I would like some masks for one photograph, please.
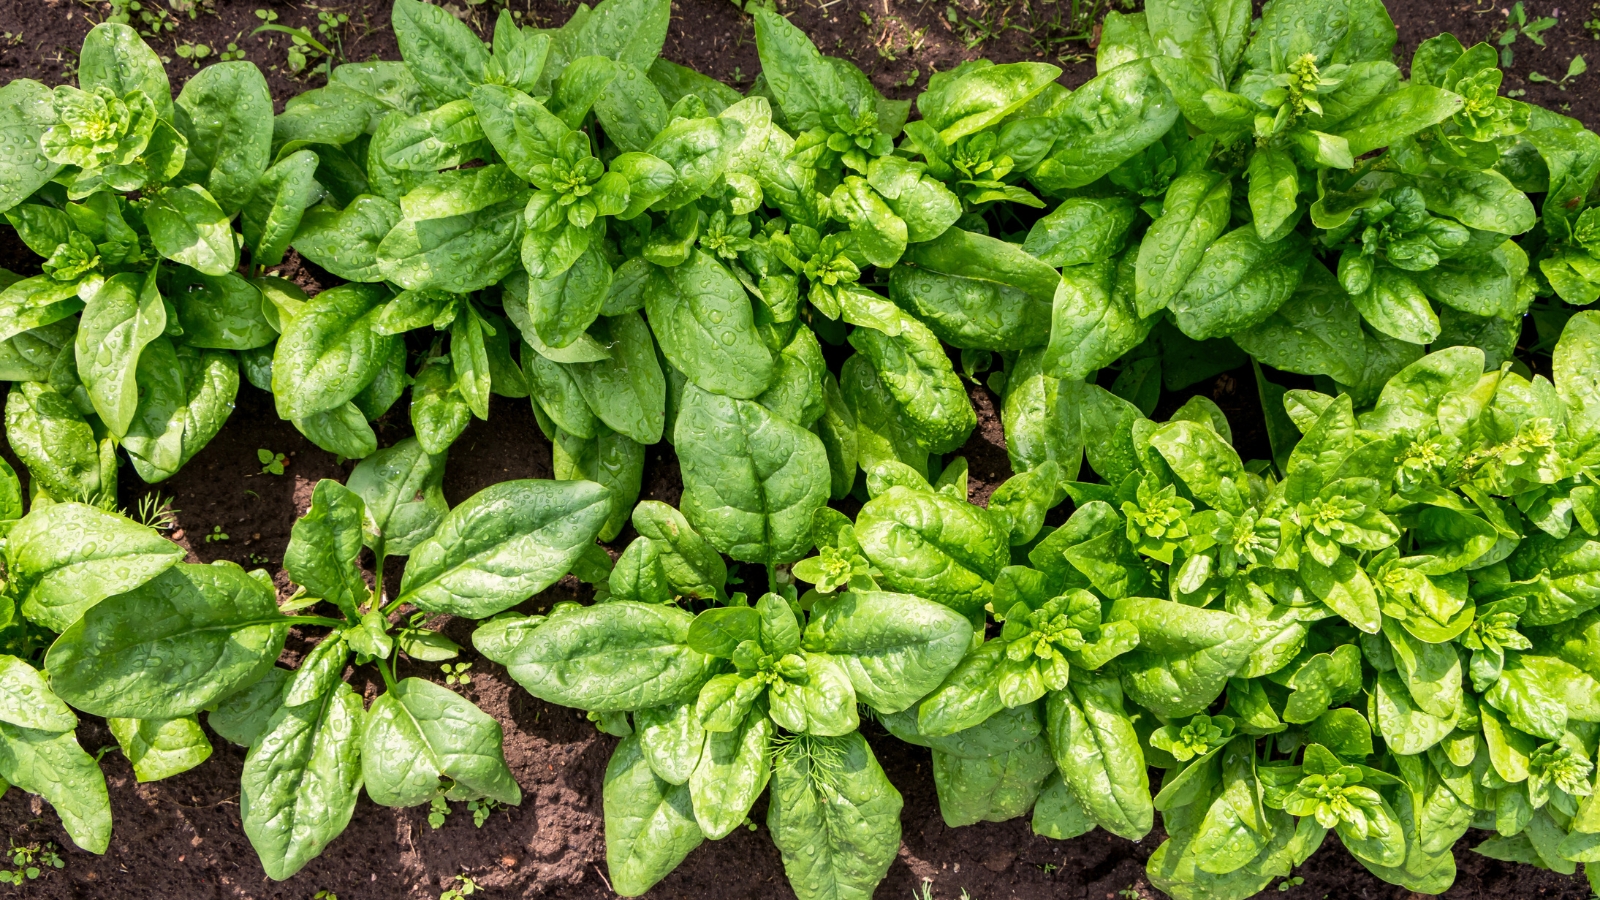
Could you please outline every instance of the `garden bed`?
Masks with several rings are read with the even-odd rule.
[[[503,724],[506,758],[524,791],[523,805],[494,811],[477,829],[460,803],[442,827],[431,827],[428,808],[388,809],[363,800],[344,835],[296,876],[280,884],[266,879],[241,829],[237,794],[244,751],[220,739],[208,764],[166,780],[141,786],[115,749],[103,758],[116,823],[109,852],[99,858],[71,847],[51,810],[15,789],[0,800],[0,830],[17,841],[51,841],[66,864],[21,888],[0,886],[0,896],[116,898],[222,897],[309,898],[321,891],[350,898],[436,897],[464,872],[489,896],[606,897],[600,782],[615,739],[598,733],[582,713],[539,701],[518,688],[500,667],[469,652],[472,681],[461,692]],[[894,739],[870,722],[862,729],[905,802],[901,853],[876,896],[901,898],[932,880],[932,897],[1105,898],[1158,896],[1145,879],[1144,861],[1163,838],[1159,830],[1135,844],[1099,831],[1065,843],[1035,836],[1024,819],[951,829],[940,818],[927,751]],[[272,571],[286,596],[288,578],[279,568],[294,520],[305,512],[318,479],[344,479],[350,470],[277,417],[269,396],[246,384],[223,432],[159,490],[177,511],[174,538],[196,563],[223,559]],[[790,3],[793,18],[825,52],[854,59],[890,97],[911,97],[929,73],[981,55],[1003,62],[1039,58],[1062,65],[1065,83],[1076,86],[1094,73],[1084,42],[1066,42],[1052,3],[971,8],[938,3],[838,0],[826,6]],[[277,102],[320,82],[288,73],[284,38],[249,37],[264,6],[286,25],[315,26],[317,14],[306,4],[220,1],[154,41],[177,88],[194,69],[176,48],[204,44],[215,55],[232,42],[265,72]],[[497,481],[552,477],[551,452],[526,401],[496,397],[488,421],[474,421],[452,447],[443,490],[452,506]],[[10,0],[0,5],[0,79],[68,80],[82,35],[106,12],[103,4]],[[778,853],[766,836],[741,829],[696,851],[649,895],[670,898],[790,897]],[[725,0],[678,0],[663,56],[729,83],[746,85],[758,66],[750,21]],[[1581,74],[1564,89],[1527,79],[1536,70],[1559,76],[1575,54],[1600,52],[1574,9],[1543,35],[1545,49],[1520,40],[1505,86],[1592,125],[1600,123],[1600,92]],[[1447,897],[1589,897],[1584,881],[1479,857],[1462,847],[1456,855],[1461,871]],[[1269,456],[1253,376],[1247,365],[1163,398],[1154,418],[1160,422],[1190,395],[1209,396],[1227,413],[1245,459]],[[1450,30],[1467,43],[1488,37],[1505,20],[1499,9],[1398,1],[1390,10],[1400,31],[1398,58],[1407,60],[1420,38]],[[1283,897],[1404,897],[1408,891],[1380,882],[1331,840],[1287,884]],[[994,394],[970,387],[979,423],[961,454],[971,463],[970,497],[980,504],[1010,473]],[[347,15],[343,53],[350,60],[398,57],[385,0],[322,5]],[[682,485],[669,443],[647,448],[641,499],[677,504]],[[573,8],[561,3],[509,1],[526,24],[559,25]],[[0,267],[34,275],[38,260],[0,226]],[[312,293],[338,281],[293,255],[278,270]],[[586,588],[570,577],[518,609],[538,613],[561,599],[583,599]],[[401,405],[373,425],[384,447],[411,433],[405,409]],[[86,716],[79,739],[90,752],[115,743],[103,722]],[[122,480],[122,505],[131,510],[151,489],[130,476]],[[262,449],[287,456],[283,475],[264,473],[256,454]],[[442,630],[467,646],[472,624],[462,620]],[[406,661],[397,674],[432,676],[432,667]],[[630,525],[610,546],[615,554],[635,536]],[[486,4],[475,7],[480,32],[492,21]],[[304,646],[291,636],[288,663]],[[371,696],[382,685],[355,682]],[[750,818],[765,821],[765,800]],[[401,559],[385,575],[397,581]]]

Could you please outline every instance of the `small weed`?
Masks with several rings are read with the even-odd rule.
[[[251,33],[255,35],[265,32],[281,33],[291,38],[286,53],[286,60],[289,70],[295,74],[330,74],[335,63],[343,59],[342,48],[343,27],[349,23],[349,14],[323,10],[317,12],[318,21],[314,28],[316,35],[310,29],[285,26],[277,23],[277,14],[271,10],[257,9],[256,14],[264,23]]]
[[[1552,78],[1532,70],[1527,77],[1530,82],[1552,84],[1562,91],[1566,90],[1569,82],[1587,71],[1587,65],[1583,56],[1579,53],[1570,62],[1566,74],[1559,79]]]
[[[1281,893],[1287,891],[1294,887],[1297,887],[1304,883],[1304,877],[1296,876],[1286,879],[1278,885],[1278,889]]]
[[[465,874],[454,876],[458,883],[457,887],[447,889],[441,893],[439,900],[462,900],[477,893],[478,887],[474,880]]]
[[[202,60],[211,55],[213,49],[202,43],[184,42],[176,45],[175,52],[178,57],[187,60],[191,60],[195,69],[200,68]]]
[[[0,32],[0,39],[6,44],[14,46],[21,44],[24,39],[24,34],[21,32],[11,33],[13,32]]]
[[[1118,897],[1124,900],[1143,900],[1141,893],[1131,885],[1130,887],[1122,889],[1117,892]]]
[[[284,475],[285,467],[291,462],[284,453],[276,453],[267,449],[258,449],[257,457],[263,466],[260,474]]]
[[[148,37],[156,37],[176,30],[178,22],[167,9],[156,5],[152,0],[148,4],[140,0],[110,0],[110,11],[105,21],[115,23],[131,25]]]
[[[469,671],[473,663],[468,662],[454,663],[445,663],[440,667],[445,676],[446,685],[471,685],[471,677]]]
[[[428,822],[431,828],[436,830],[443,827],[451,811],[446,800],[441,796],[437,796],[432,799],[428,816]]]
[[[140,498],[134,518],[139,522],[158,531],[171,531],[176,527],[178,510],[172,507],[172,499],[156,492]]]
[[[205,543],[226,542],[230,540],[229,535],[222,532],[220,525],[214,525],[212,531],[204,536]]]
[[[907,88],[914,87],[920,77],[920,73],[918,69],[913,67],[902,85]]]
[[[253,552],[248,555],[248,561],[253,565],[263,566],[268,564],[272,561],[269,556]]]
[[[1540,48],[1546,47],[1542,33],[1555,26],[1558,21],[1553,15],[1530,19],[1523,2],[1518,1],[1507,12],[1506,27],[1500,33],[1497,39],[1502,67],[1508,68],[1512,66],[1514,57],[1513,46],[1519,35],[1525,37]]]
[[[237,41],[238,35],[236,35],[235,41],[230,41],[219,55],[219,60],[224,62],[231,61],[243,60],[245,56],[244,51],[238,47]]]
[[[746,76],[742,72],[741,67],[735,66],[730,78],[735,85],[742,84],[745,80]]]
[[[47,842],[42,844],[32,844],[22,845],[12,844],[7,854],[10,869],[0,868],[0,884],[10,884],[19,885],[38,878],[46,868],[62,869],[65,863],[56,852],[56,847],[53,843]]]
[[[1600,40],[1600,3],[1596,3],[1591,6],[1591,17],[1584,22],[1583,26],[1594,40]]]
[[[316,892],[313,896],[312,900],[338,900],[337,894],[329,890],[323,889]]]
[[[467,800],[467,810],[473,814],[473,820],[475,828],[481,828],[495,810],[499,808],[500,804],[492,799],[485,798],[480,800]]]
[[[1036,865],[1044,874],[1048,876],[1058,869],[1057,865],[1049,863],[1045,863]]]

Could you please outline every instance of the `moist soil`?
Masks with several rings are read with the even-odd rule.
[[[495,810],[478,828],[460,803],[440,828],[430,826],[427,807],[394,810],[361,800],[346,831],[316,860],[285,883],[266,879],[240,827],[238,780],[245,752],[213,735],[214,756],[195,770],[156,783],[138,784],[102,720],[85,716],[78,738],[91,753],[102,748],[116,826],[108,853],[99,857],[73,848],[49,807],[15,789],[0,798],[0,832],[13,844],[51,842],[65,863],[20,887],[0,885],[0,898],[253,898],[375,900],[434,898],[468,874],[486,897],[603,898],[612,896],[605,873],[600,786],[615,739],[596,732],[583,713],[539,702],[470,648],[471,623],[439,616],[432,624],[468,649],[471,683],[457,688],[505,727],[505,755],[525,794],[521,806]],[[862,728],[904,801],[902,846],[876,897],[905,898],[925,886],[935,898],[1109,900],[1158,897],[1144,876],[1144,861],[1164,837],[1160,830],[1135,843],[1098,831],[1064,843],[1034,836],[1025,819],[952,829],[939,816],[928,751],[899,742],[868,721]],[[889,96],[912,97],[931,74],[980,55],[998,61],[1045,60],[1063,67],[1062,83],[1075,87],[1093,75],[1092,46],[1105,1],[780,0],[780,7],[828,53],[853,58]],[[175,511],[171,535],[196,563],[223,559],[271,571],[285,597],[291,589],[278,562],[319,478],[345,479],[352,466],[313,446],[274,413],[271,397],[244,383],[229,424],[176,477],[150,488],[124,466],[120,499],[127,510],[157,491]],[[326,0],[319,4],[273,0],[144,0],[132,18],[165,58],[175,87],[197,70],[179,48],[205,45],[211,62],[231,44],[264,70],[278,104],[322,79],[289,71],[284,35],[251,35],[269,10],[279,24],[316,29],[319,9],[349,16],[335,32],[344,59],[397,58],[387,0]],[[525,401],[496,397],[488,421],[474,421],[452,448],[444,488],[452,506],[495,481],[552,477],[551,450]],[[28,76],[54,85],[71,79],[83,34],[112,10],[92,0],[0,0],[0,82]],[[671,900],[793,897],[766,830],[764,799],[752,813],[753,826],[704,845],[648,895]],[[1528,17],[1558,16],[1542,48],[1519,36],[1504,88],[1595,125],[1600,124],[1600,92],[1586,73],[1561,86],[1531,78],[1535,71],[1559,79],[1574,56],[1600,52],[1584,23],[1595,11],[1533,2]],[[750,18],[726,0],[677,0],[663,55],[740,88],[759,70]],[[1479,857],[1463,847],[1456,852],[1460,873],[1446,897],[1588,899],[1584,880]],[[1393,0],[1402,66],[1423,38],[1448,30],[1469,44],[1499,36],[1508,15],[1499,5]],[[1245,458],[1269,455],[1253,372],[1246,366],[1161,395],[1158,420],[1195,395],[1209,396],[1226,413]],[[1376,879],[1330,840],[1281,891],[1284,898],[1395,899],[1417,896]],[[966,447],[972,500],[981,504],[1010,473],[995,395],[975,384],[969,389],[980,421]],[[556,0],[455,1],[459,15],[486,35],[501,4],[527,25],[559,26],[576,6]],[[682,487],[673,449],[664,442],[648,450],[642,497],[676,504]],[[0,227],[0,265],[30,275],[38,265],[9,228]],[[589,590],[570,577],[520,607],[536,613],[563,599],[587,600]],[[292,256],[279,271],[313,293],[338,281]],[[389,445],[411,432],[403,405],[377,422],[380,443]],[[262,449],[287,455],[284,475],[263,474],[256,455]],[[350,674],[369,699],[379,690],[368,668]],[[296,666],[308,637],[295,634],[283,661]],[[438,678],[433,667],[405,661],[399,674]],[[392,592],[400,574],[397,561],[384,576]],[[611,547],[614,554],[633,536],[629,528]],[[1273,378],[1292,387],[1308,386],[1287,375]]]

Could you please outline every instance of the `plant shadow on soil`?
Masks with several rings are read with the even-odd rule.
[[[266,879],[239,825],[238,782],[245,752],[212,735],[215,754],[194,770],[157,783],[138,784],[102,720],[85,716],[78,738],[91,753],[102,748],[116,825],[108,854],[99,857],[72,848],[52,810],[16,789],[0,798],[0,833],[13,843],[54,842],[67,865],[21,887],[0,886],[0,898],[276,898],[306,900],[323,890],[346,900],[433,899],[465,872],[491,897],[604,898],[614,896],[606,884],[600,786],[615,739],[595,732],[582,713],[538,701],[470,649],[471,623],[442,617],[433,624],[467,649],[472,683],[458,689],[504,725],[506,757],[525,793],[522,805],[493,812],[478,830],[460,803],[441,829],[429,827],[427,806],[394,811],[362,800],[345,832],[300,873],[282,884]],[[900,854],[875,896],[904,899],[929,879],[936,898],[1117,900],[1160,897],[1144,876],[1144,862],[1163,837],[1160,828],[1138,843],[1097,832],[1064,843],[1032,835],[1027,819],[949,829],[939,815],[928,750],[901,743],[869,721],[862,728],[904,800]],[[159,492],[176,509],[174,537],[197,563],[223,559],[271,571],[284,596],[290,588],[278,562],[319,478],[345,479],[352,466],[313,446],[273,411],[271,396],[244,384],[228,426],[176,476],[160,485],[146,486],[124,465],[120,501],[131,511],[145,495]],[[1063,18],[1068,3],[1026,0],[1006,4],[967,0],[789,0],[782,8],[827,52],[853,58],[890,96],[912,97],[931,73],[980,55],[1003,62],[1040,58],[1063,66],[1063,83],[1075,87],[1093,75],[1092,52]],[[232,41],[265,71],[277,103],[321,82],[287,72],[284,36],[251,37],[258,7],[278,13],[279,24],[314,27],[318,6],[298,0],[199,0],[196,19],[179,13],[173,30],[153,40],[178,87],[195,69],[175,51],[186,42],[221,49]],[[452,506],[495,481],[552,476],[550,444],[539,434],[527,401],[496,397],[489,421],[474,421],[451,449],[444,490]],[[29,76],[53,84],[70,79],[81,38],[109,7],[89,0],[0,0],[0,81]],[[760,825],[701,846],[648,896],[713,900],[791,897],[777,851]],[[744,88],[759,68],[750,19],[725,0],[677,0],[663,56]],[[1600,50],[1570,9],[1539,49],[1521,39],[1505,87],[1594,125],[1600,124],[1600,93],[1582,76],[1566,91],[1527,79],[1535,68],[1560,75],[1574,54]],[[1482,858],[1461,846],[1456,854],[1460,872],[1447,898],[1501,897],[1588,900],[1584,880]],[[1433,0],[1393,0],[1402,65],[1422,38],[1449,30],[1468,43],[1492,37],[1505,20],[1499,7]],[[1265,456],[1267,445],[1252,373],[1248,365],[1163,396],[1155,416],[1161,420],[1191,395],[1208,395],[1225,411],[1245,458]],[[1268,895],[1296,898],[1404,898],[1415,895],[1374,878],[1332,840],[1295,874],[1304,882]],[[971,465],[970,497],[981,504],[1010,473],[995,396],[976,384],[970,388],[980,423],[961,452]],[[325,0],[319,7],[348,13],[343,46],[346,59],[397,58],[386,0]],[[681,488],[674,451],[664,442],[648,450],[641,497],[676,504]],[[557,26],[576,8],[559,0],[506,0],[526,25]],[[33,275],[39,266],[9,228],[0,227],[0,266]],[[519,608],[534,613],[562,600],[587,600],[589,590],[570,577]],[[337,281],[293,257],[279,271],[313,292]],[[377,423],[380,444],[388,446],[411,432],[403,403]],[[283,476],[262,473],[256,452],[262,448],[289,457]],[[370,669],[357,669],[352,683],[370,699],[379,687]],[[485,33],[494,4],[469,5],[470,19]],[[439,678],[431,665],[405,662],[398,674]],[[310,645],[296,632],[284,661],[292,666]],[[404,561],[391,561],[384,578],[392,596]],[[633,537],[631,526],[610,547],[616,553]],[[765,799],[750,818],[764,822]],[[8,447],[0,451],[25,476]]]

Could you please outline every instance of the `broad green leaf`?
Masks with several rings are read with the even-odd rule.
[[[428,454],[413,437],[364,458],[351,473],[346,486],[362,499],[364,512],[363,542],[379,556],[406,556],[419,544],[433,534],[449,509],[442,490],[445,456]]]
[[[971,623],[948,607],[912,595],[853,590],[825,603],[819,601],[805,635],[805,649],[832,655],[843,665],[858,698],[878,712],[888,714],[903,711],[937,687],[960,662],[972,643]]]
[[[274,591],[235,564],[210,565],[177,564],[141,586],[101,601],[63,632],[46,656],[46,669],[57,694],[77,708],[97,715],[158,719],[189,716],[261,678],[281,652],[289,628],[288,620],[278,612]]]
[[[646,762],[637,734],[624,739],[612,754],[605,772],[603,794],[607,867],[612,888],[622,896],[641,896],[674,869],[693,850],[703,842],[704,836],[694,817],[689,785],[673,785],[657,777]]]
[[[1136,840],[1148,832],[1153,824],[1154,811],[1139,737],[1122,706],[1122,692],[1114,678],[1075,671],[1067,691],[1051,691],[1046,698],[1047,733],[1055,761],[1072,793],[1098,825],[1122,837]]]
[[[522,794],[503,757],[501,725],[461,696],[437,684],[412,677],[397,682],[371,705],[361,730],[361,782],[374,802],[389,806],[415,806],[438,796],[442,779],[453,783],[453,792],[483,796],[505,804],[518,805]]]
[[[413,548],[401,581],[399,599],[423,610],[481,618],[506,610],[550,586],[567,573],[604,524],[608,506],[607,490],[591,482],[558,482],[529,479],[504,482],[485,488],[450,511],[432,535]]]
[[[992,594],[992,583],[1009,561],[1009,537],[984,510],[940,493],[897,486],[867,501],[857,518],[856,533],[866,554],[882,571],[882,584],[891,589],[939,602],[968,617],[978,617]]]
[[[692,616],[676,607],[618,601],[589,607],[560,609],[538,628],[514,630],[497,622],[483,626],[474,634],[474,643],[484,655],[506,666],[511,676],[537,697],[568,706],[599,711],[621,711],[678,703],[693,699],[712,672],[712,658],[689,647],[687,641]]]
[[[242,61],[217,62],[204,68],[185,83],[175,102],[183,114],[178,123],[187,141],[187,153],[180,177],[205,186],[224,213],[230,216],[240,210],[251,199],[271,160],[273,130],[272,100],[266,80],[254,63]]]
[[[0,655],[0,721],[22,728],[48,732],[65,732],[74,730],[78,723],[75,715],[51,690],[38,671],[22,659],[8,655]]]
[[[78,373],[99,416],[113,434],[120,437],[128,432],[140,400],[136,373],[142,350],[167,328],[166,310],[155,284],[156,269],[143,278],[129,272],[109,278],[85,305],[75,342]]]
[[[68,835],[80,849],[102,855],[108,848],[112,827],[111,809],[105,779],[95,758],[84,752],[73,731],[57,732],[35,730],[0,721],[0,781],[41,796],[56,810]]]
[[[899,846],[901,797],[888,780],[864,739],[857,732],[832,739],[805,735],[775,754],[767,823],[783,859],[786,873],[800,900],[868,900],[895,858]]]
[[[138,782],[157,781],[190,770],[205,761],[212,754],[212,747],[196,719],[192,716],[170,719],[147,719],[109,718],[107,725],[130,763]]]
[[[354,810],[361,783],[362,700],[349,686],[341,681],[325,695],[304,705],[281,707],[247,755],[241,775],[240,814],[244,829],[268,876],[282,881],[300,870],[344,830]]]
[[[156,194],[144,211],[144,220],[155,248],[163,257],[191,267],[206,275],[221,276],[234,271],[239,263],[239,240],[229,224],[229,216],[205,188],[193,184]]]
[[[128,592],[151,580],[184,558],[183,549],[150,528],[100,508],[75,502],[41,505],[11,528],[6,544],[6,563],[12,590],[20,598],[22,615],[53,631],[63,631],[89,609],[106,598]]]
[[[324,291],[308,302],[300,314],[286,324],[273,356],[273,393],[279,417],[295,419],[338,409],[358,394],[385,364],[398,337],[380,334],[373,328],[388,298],[387,290],[379,286],[349,284]]]
[[[692,385],[685,388],[673,439],[683,472],[684,493],[680,504],[686,518],[719,550],[739,560],[780,564],[799,560],[811,547],[810,525],[813,512],[827,502],[829,488],[828,459],[820,438],[797,425],[776,417],[758,403],[714,394]]]
[[[773,369],[772,355],[755,329],[751,304],[740,283],[714,258],[696,250],[685,264],[668,269],[656,268],[645,287],[645,306],[650,325],[665,358],[700,388],[715,393],[746,399],[758,396],[770,385]]]

